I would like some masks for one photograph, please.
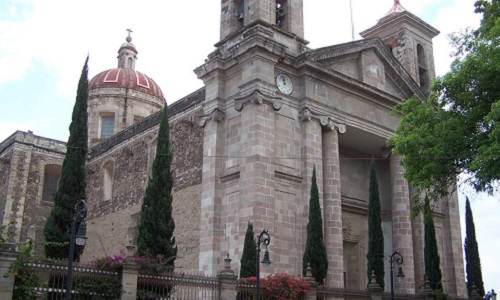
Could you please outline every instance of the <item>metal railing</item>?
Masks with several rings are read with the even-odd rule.
[[[165,299],[180,300],[202,299],[213,300],[219,299],[219,282],[217,278],[210,277],[199,275],[169,273],[167,274],[158,275],[152,274],[139,274],[137,284],[137,300],[161,300]]]
[[[72,291],[73,299],[77,300],[98,299],[119,299],[121,294],[121,275],[117,272],[98,270],[90,266],[77,264],[74,269],[74,281]],[[56,300],[63,299],[65,292],[67,268],[64,262],[57,262],[31,261],[24,264],[25,270],[37,275],[38,279],[38,284],[33,288],[37,295],[37,299]],[[20,286],[14,286],[14,289],[23,287]]]

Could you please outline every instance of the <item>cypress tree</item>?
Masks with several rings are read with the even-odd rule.
[[[316,171],[314,167],[312,178],[312,182],[310,194],[309,213],[309,219],[307,227],[307,238],[305,250],[303,257],[303,275],[306,275],[307,267],[310,263],[312,274],[318,284],[322,284],[326,276],[328,267],[328,263],[326,249],[323,238],[323,234],[321,210],[319,200],[319,195],[316,177]]]
[[[69,128],[70,133],[60,179],[54,199],[54,206],[44,227],[45,251],[47,257],[59,259],[67,258],[69,250],[70,231],[75,204],[80,200],[86,198],[85,189],[86,185],[85,172],[85,168],[87,153],[87,112],[88,90],[88,57],[87,57],[81,73],[77,91],[76,99],[72,115],[72,121]],[[83,249],[79,248],[75,256],[77,260]]]
[[[466,235],[464,247],[465,249],[466,265],[466,269],[467,287],[469,295],[471,295],[473,285],[475,285],[479,294],[483,297],[485,293],[484,290],[484,286],[482,276],[480,259],[479,255],[478,246],[475,234],[475,227],[472,213],[469,200],[467,197],[466,202],[466,214],[465,218],[466,224]]]
[[[177,253],[177,247],[174,234],[175,224],[172,215],[172,192],[173,180],[171,172],[172,153],[170,146],[170,141],[168,115],[168,109],[166,105],[160,116],[160,123],[157,141],[156,152],[152,167],[152,174],[148,181],[142,206],[140,215],[138,235],[138,251],[139,255],[155,258],[160,257],[165,258],[165,266],[173,269]]]
[[[424,216],[424,239],[425,243],[424,248],[424,253],[425,273],[430,283],[432,290],[437,291],[442,291],[442,284],[441,282],[442,276],[440,268],[440,260],[438,251],[437,246],[434,223],[432,215],[432,211],[430,207],[430,202],[428,198],[425,199]]]
[[[372,164],[370,175],[368,219],[369,233],[369,239],[367,259],[367,271],[368,281],[370,284],[372,271],[375,273],[377,283],[384,289],[384,241],[381,218],[381,209],[378,182],[375,168]]]
[[[244,278],[256,276],[256,261],[257,257],[256,248],[256,243],[252,224],[249,222],[247,227],[242,255],[240,262],[240,278]]]

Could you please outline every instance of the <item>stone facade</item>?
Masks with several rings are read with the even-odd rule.
[[[362,34],[366,39],[317,49],[309,49],[303,35],[303,0],[279,1],[281,11],[276,11],[276,0],[221,0],[221,39],[203,64],[194,71],[205,84],[203,88],[169,106],[172,148],[174,152],[173,173],[175,179],[173,207],[179,253],[177,268],[214,275],[223,268],[223,258],[229,253],[232,259],[232,268],[238,272],[247,222],[252,222],[257,233],[267,228],[271,235],[270,253],[273,264],[263,269],[263,273],[280,272],[302,274],[302,257],[305,244],[312,171],[316,168],[329,266],[326,285],[334,288],[365,289],[368,281],[366,266],[368,231],[369,172],[373,163],[378,173],[384,237],[386,286],[389,290],[389,257],[395,249],[404,255],[404,279],[396,279],[395,285],[397,294],[418,294],[423,281],[423,226],[421,218],[411,219],[410,192],[399,157],[390,153],[386,143],[399,125],[399,117],[392,112],[395,106],[408,97],[425,98],[434,72],[432,39],[439,31],[407,11],[396,9]],[[147,98],[160,94],[135,92],[147,109],[145,119],[129,123],[131,114],[119,115],[125,121],[114,135],[105,140],[95,140],[89,152],[87,197],[89,205],[88,232],[89,240],[83,259],[88,260],[122,252],[136,238],[138,216],[151,164],[158,127],[161,103],[147,104]],[[12,239],[39,236],[37,229],[44,222],[42,217],[29,214],[40,206],[29,204],[40,184],[40,167],[47,158],[24,150],[25,144],[8,148],[8,139],[0,148],[0,174],[8,177],[0,182],[0,202],[5,209],[3,220]],[[445,292],[460,297],[466,297],[464,279],[457,194],[453,194],[434,209]],[[91,93],[90,137],[98,133],[95,116],[110,109],[109,105],[123,105],[131,94],[121,88],[100,87]],[[287,75],[290,92],[278,88],[277,75]]]
[[[44,186],[44,171],[46,166],[51,165],[61,166],[66,148],[63,142],[37,136],[30,132],[25,133],[17,131],[0,144],[0,170],[2,177],[0,184],[0,201],[2,212],[0,219],[8,242],[17,242],[24,241],[28,238],[36,241],[35,246],[36,253],[43,254],[43,227],[53,205],[52,199],[43,199],[42,195]]]

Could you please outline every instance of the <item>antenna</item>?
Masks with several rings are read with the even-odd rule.
[[[355,39],[355,29],[354,24],[353,11],[352,0],[349,0],[350,8],[351,25],[351,27],[352,41],[356,40]]]

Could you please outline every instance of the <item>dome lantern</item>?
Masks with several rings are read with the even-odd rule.
[[[132,40],[131,33],[134,32],[130,29],[127,29],[128,35],[126,38],[126,42],[121,45],[118,51],[118,68],[130,69],[134,70],[135,68],[135,63],[137,59],[137,51],[134,44],[132,44]]]

